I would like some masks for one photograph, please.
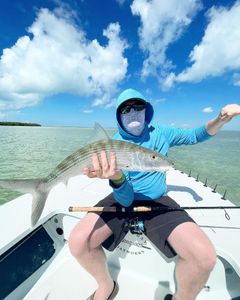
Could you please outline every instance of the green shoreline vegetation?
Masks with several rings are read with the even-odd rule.
[[[38,126],[38,127],[42,125],[35,123],[16,122],[0,122],[0,126]]]

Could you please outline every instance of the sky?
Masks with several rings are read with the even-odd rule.
[[[224,0],[217,1],[205,0],[89,0],[0,0],[0,121],[38,122],[44,126],[69,126],[92,127],[96,121],[105,127],[115,127],[115,102],[118,96],[124,89],[133,88],[141,92],[155,108],[155,121],[164,125],[188,128],[200,126],[217,116],[224,106],[231,103],[240,103],[240,1]],[[240,130],[240,117],[237,117],[224,127],[230,130]]]

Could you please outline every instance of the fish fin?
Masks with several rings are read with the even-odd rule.
[[[32,206],[31,219],[31,223],[33,227],[36,224],[40,217],[42,213],[45,206],[45,205],[49,191],[41,191],[37,190],[32,194],[33,198],[32,199]]]
[[[112,139],[111,138],[103,127],[97,122],[95,122],[94,128],[96,132],[99,132],[99,134],[103,135],[101,136],[108,140]]]
[[[34,192],[41,181],[42,179],[3,179],[1,180],[0,181],[0,188],[18,191],[24,193],[32,193]]]
[[[111,138],[103,127],[97,122],[95,122],[94,126],[94,130],[92,136],[90,138],[90,143],[98,141],[103,139],[106,140],[110,140]]]
[[[9,180],[5,179],[7,180],[0,180],[0,188],[14,190],[25,193],[31,193],[33,198],[32,201],[32,206],[31,221],[32,225],[35,225],[40,217],[45,205],[46,201],[49,192],[50,191],[46,190],[43,180],[44,179],[17,179]]]

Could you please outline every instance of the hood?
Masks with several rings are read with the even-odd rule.
[[[125,89],[119,96],[116,103],[116,117],[119,134],[125,139],[128,139],[133,141],[137,141],[142,138],[142,137],[146,132],[148,130],[148,126],[152,120],[153,118],[154,111],[152,106],[142,94],[136,90],[132,89]],[[119,106],[126,101],[131,99],[136,99],[134,100],[144,101],[147,103],[146,107],[146,111],[145,122],[146,124],[144,129],[140,136],[134,136],[125,131],[121,124],[120,117],[118,111]]]

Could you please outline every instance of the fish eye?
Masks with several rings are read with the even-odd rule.
[[[157,157],[154,155],[152,155],[152,158],[155,159]]]

